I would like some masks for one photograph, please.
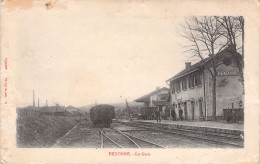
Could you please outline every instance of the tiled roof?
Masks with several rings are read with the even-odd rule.
[[[192,72],[200,68],[200,67],[205,65],[205,62],[208,62],[209,58],[205,58],[207,59],[204,59],[204,61],[199,61],[201,62],[195,63],[196,64],[190,66],[190,68],[186,69],[186,68],[171,78],[166,81],[170,81],[177,78],[181,76]]]
[[[72,109],[79,110],[79,109],[75,107],[70,105],[71,106],[68,106],[64,109]]]
[[[75,111],[79,111],[79,109],[75,107],[70,105],[71,106],[69,106],[65,108],[67,111],[72,111],[70,112]]]
[[[162,88],[161,88],[152,92],[141,97],[133,101],[138,102],[149,102],[150,100],[150,96],[159,92],[163,90],[170,90],[168,88],[164,87]]]
[[[205,61],[202,61],[202,60],[190,66],[190,68],[186,69],[186,68],[177,74],[166,81],[167,82],[171,81],[180,77],[187,74],[199,69],[210,61],[211,58],[212,60],[212,57],[208,57],[203,60]],[[220,55],[225,53],[226,52],[232,51],[233,50],[229,47],[227,47],[227,48],[223,50],[217,54],[216,54],[215,58],[216,57],[218,58]],[[240,56],[242,55],[238,54],[239,57],[242,57]]]

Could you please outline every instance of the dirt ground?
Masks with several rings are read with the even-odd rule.
[[[94,128],[92,127],[92,123],[89,121],[84,121],[75,127],[59,140],[54,146],[54,147],[71,148],[71,147],[78,148],[85,148],[83,147],[92,148],[100,148],[101,144],[100,133],[98,129],[99,128]]]

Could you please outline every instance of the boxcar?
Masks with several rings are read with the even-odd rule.
[[[90,113],[90,117],[94,127],[97,127],[104,128],[102,127],[109,128],[112,122],[112,118],[113,120],[115,117],[115,111],[113,106],[107,105],[98,105],[92,108],[91,107]]]

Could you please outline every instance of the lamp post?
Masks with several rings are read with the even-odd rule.
[[[127,99],[125,97],[126,108],[129,118],[130,121],[132,121],[132,119],[130,113],[130,108],[128,104]],[[122,96],[119,97],[122,98]]]
[[[127,99],[125,99],[126,103],[126,105],[128,112],[129,116],[129,120],[132,121],[132,119],[130,113],[130,108],[128,104]]]

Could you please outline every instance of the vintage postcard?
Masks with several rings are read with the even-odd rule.
[[[2,0],[1,6],[1,162],[5,164],[14,163],[259,163],[259,39],[260,33],[259,28],[260,4],[258,0],[238,1],[230,0],[226,1],[188,0],[184,1],[128,0],[122,1],[110,0]]]

